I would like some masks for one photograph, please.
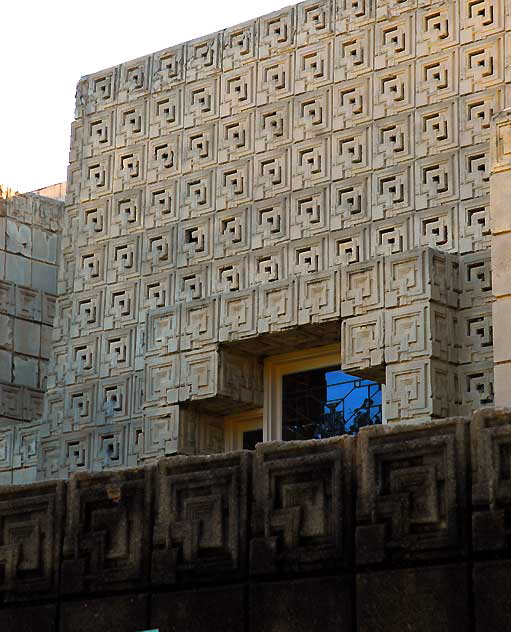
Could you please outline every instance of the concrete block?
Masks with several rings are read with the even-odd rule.
[[[33,358],[29,358],[22,356],[14,356],[13,361],[13,380],[14,384],[36,388],[39,386],[39,363],[37,359]]]
[[[5,279],[17,285],[30,286],[32,281],[32,264],[30,259],[14,254],[6,253],[5,264]]]
[[[511,383],[511,362],[507,362],[502,364],[498,364],[494,366],[495,392],[495,405],[499,407],[511,407],[511,390],[509,386]]]
[[[150,513],[152,492],[151,483],[151,468],[140,468],[113,472],[92,474],[79,472],[71,481],[68,488],[68,510],[65,528],[65,541],[62,566],[62,590],[64,594],[104,592],[108,590],[144,589],[148,582],[149,538],[149,526],[152,522]],[[98,561],[93,570],[87,570],[87,561],[91,555],[97,556]],[[119,550],[119,524],[124,522],[123,550]],[[99,530],[108,536],[107,541],[95,537]],[[115,568],[111,568],[109,560],[113,556],[116,560]],[[91,521],[83,521],[84,512],[91,516]],[[98,548],[91,552],[91,546]]]
[[[25,320],[16,317],[14,320],[14,351],[21,354],[39,357],[41,348],[41,324]]]
[[[34,466],[17,469],[13,470],[13,478],[12,483],[15,485],[21,485],[28,484],[36,482],[37,478],[37,468],[34,464]]]
[[[466,552],[468,537],[465,512],[467,507],[466,470],[469,426],[466,419],[454,418],[426,423],[384,425],[362,428],[357,439],[358,492],[357,501],[356,557],[358,565],[381,564],[390,562],[427,560],[433,561],[455,556],[462,557]],[[393,516],[393,521],[388,521],[388,515]],[[404,495],[408,500],[403,503]]]
[[[32,287],[39,290],[52,294],[57,294],[57,268],[53,265],[36,261],[32,261]]]
[[[482,409],[475,412],[471,425],[472,479],[472,547],[475,552],[485,552],[496,553],[510,550],[510,545],[506,517],[511,507],[511,498],[505,464],[511,451],[511,409]],[[497,365],[497,369],[502,365]]]
[[[492,234],[495,235],[511,231],[511,216],[509,210],[509,202],[511,198],[511,170],[492,174],[490,181],[490,197],[491,201],[490,210],[490,221]]]
[[[276,442],[259,444],[256,449],[254,468],[254,489],[255,501],[252,508],[253,524],[250,552],[250,571],[252,575],[270,575],[279,572],[295,572],[306,569],[350,567],[352,546],[349,526],[352,521],[351,509],[352,451],[354,446],[351,438],[343,437],[312,444],[306,441]],[[289,508],[275,506],[275,493],[284,498],[290,498],[299,489],[298,496],[289,502]],[[302,519],[294,521],[298,510]],[[287,524],[284,533],[278,525]],[[336,483],[332,485],[335,476]]]
[[[151,607],[150,629],[165,630],[169,632],[179,632],[184,629],[190,632],[214,632],[219,629],[240,632],[244,632],[244,597],[242,587],[220,587],[207,590],[182,591],[170,593],[159,593],[152,596]]]
[[[51,350],[52,337],[52,333],[53,329],[51,326],[42,324],[41,329],[41,342],[40,357],[45,359],[49,359]]]
[[[147,622],[148,596],[144,595],[105,597],[99,599],[87,600],[81,599],[62,604],[60,615],[60,622],[59,631],[64,632],[88,632],[92,629],[96,632],[118,632],[139,631],[148,629]]]
[[[511,605],[508,596],[511,589],[511,562],[508,560],[498,561],[475,562],[473,572],[474,590],[475,632],[500,632],[511,628]]]
[[[493,326],[493,337],[494,359],[495,363],[511,362],[511,346],[510,341],[511,319],[511,291],[509,296],[499,297],[492,306]],[[510,282],[511,280],[511,272],[510,274]]]
[[[54,265],[58,263],[57,259],[58,235],[54,233],[35,228],[33,230],[33,239],[32,258],[46,262]]]
[[[470,630],[470,622],[468,569],[465,564],[454,565],[375,572],[357,575],[357,631],[362,632],[401,632],[406,629],[416,632],[447,632]]]
[[[11,219],[7,219],[6,226],[6,251],[15,254],[20,254],[29,258],[32,256],[32,230],[31,226],[16,221]]]
[[[497,297],[511,294],[511,232],[494,236],[492,240],[492,267],[493,289],[494,296]]]
[[[50,605],[44,605],[29,607],[25,605],[21,608],[5,608],[0,610],[0,628],[3,630],[16,630],[26,632],[55,632],[57,629],[57,607],[54,603]]]
[[[5,546],[15,546],[20,554],[13,563],[0,562],[3,580],[1,584],[4,598],[6,602],[26,602],[35,600],[56,598],[58,587],[58,577],[64,505],[64,482],[53,482],[0,488],[0,518],[3,522],[8,521],[12,526],[5,534]],[[25,608],[18,616],[18,624],[8,629],[19,630],[24,629],[20,624]],[[24,628],[36,631],[44,627]],[[31,574],[26,573],[27,566],[31,568]],[[40,624],[44,625],[44,617]]]
[[[6,238],[6,218],[4,217],[0,217],[0,251],[4,251],[5,250]]]
[[[0,352],[0,382],[7,384],[12,383],[12,353],[8,351],[1,349]]]
[[[155,529],[154,529],[151,579],[154,584],[171,584],[181,581],[214,581],[215,576],[220,573],[227,577],[236,578],[243,577],[246,571],[246,554],[248,546],[248,494],[250,454],[246,452],[233,452],[228,454],[211,456],[207,461],[199,457],[172,457],[160,460],[158,465],[156,483]],[[173,516],[181,514],[177,503],[185,503],[189,507],[202,507],[199,532],[193,536],[187,517],[183,516],[183,527],[189,535],[183,541],[171,527]],[[189,537],[195,542],[190,549]],[[212,551],[210,547],[211,541],[216,543]],[[226,529],[221,527],[226,524],[231,525]],[[181,551],[176,557],[176,548]]]
[[[0,348],[5,349],[12,350],[14,342],[14,318],[6,314],[0,314]]]
[[[324,578],[254,584],[250,587],[249,606],[250,621],[257,622],[257,629],[261,632],[286,632],[292,630],[298,632],[320,632],[326,630],[351,630],[353,623],[353,593],[350,581],[341,577],[322,577]]]

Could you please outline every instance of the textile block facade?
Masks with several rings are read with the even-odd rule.
[[[37,462],[39,478],[66,477],[72,472],[148,464],[161,455],[223,452],[223,416],[263,407],[263,358],[270,355],[339,341],[343,371],[385,382],[385,420],[427,420],[468,413],[494,402],[490,196],[491,117],[511,104],[511,17],[506,0],[432,0],[428,2],[309,0],[257,19],[82,78],[78,84],[67,185],[66,212],[48,390],[41,422],[29,425],[33,447],[24,466]],[[6,358],[17,338],[20,355],[13,373],[30,374],[40,324],[17,331],[14,315],[6,315],[10,327],[2,327]],[[455,432],[431,459],[417,456],[417,477],[428,479],[447,448],[455,453],[460,440]],[[22,257],[29,244],[20,223],[6,228],[8,244],[16,244],[11,256]],[[9,470],[14,437],[0,427],[0,458]],[[452,489],[443,500],[432,496],[429,511],[436,513],[443,502],[459,502]],[[274,563],[287,564],[285,553],[276,547]],[[267,542],[275,537],[268,524],[260,537]],[[291,527],[284,539],[301,537]]]

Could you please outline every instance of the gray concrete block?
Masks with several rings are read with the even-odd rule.
[[[41,324],[17,318],[14,318],[14,352],[32,356],[39,358],[41,346]]]

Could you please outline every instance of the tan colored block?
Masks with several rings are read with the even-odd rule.
[[[501,234],[492,238],[492,275],[493,293],[495,297],[507,295],[511,295],[511,232]]]
[[[511,362],[507,362],[507,363],[495,365],[494,369],[495,389],[495,406],[500,408],[505,407],[511,407]]]
[[[505,296],[497,299],[493,305],[493,326],[494,348],[494,359],[495,363],[507,362],[511,362],[511,296]]]
[[[490,180],[490,198],[491,204],[490,208],[491,226],[492,233],[496,235],[500,233],[511,231],[511,214],[510,210],[511,190],[511,171],[504,171],[497,173],[493,173]]]

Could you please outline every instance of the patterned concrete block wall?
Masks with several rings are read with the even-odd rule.
[[[43,399],[46,385],[57,290],[57,272],[64,206],[61,202],[34,194],[17,194],[0,188],[0,481],[5,482],[24,482],[35,479],[38,439],[31,421],[41,417],[43,410]]]
[[[68,476],[68,472],[144,463],[164,454],[220,451],[223,445],[221,415],[261,406],[263,355],[341,340],[344,370],[359,374],[385,374],[387,420],[435,418],[469,411],[493,401],[492,303],[489,210],[489,144],[491,116],[511,103],[511,18],[506,0],[443,0],[419,3],[412,0],[312,0],[83,78],[78,84],[76,118],[73,126],[55,338],[38,457],[40,477]]]

